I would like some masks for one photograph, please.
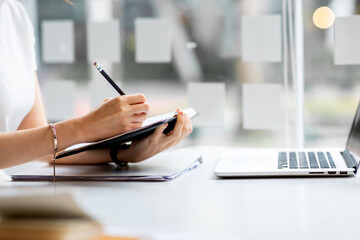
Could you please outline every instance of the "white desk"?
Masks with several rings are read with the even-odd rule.
[[[238,240],[241,236],[247,239],[358,239],[358,234],[360,210],[360,186],[358,177],[336,178],[287,178],[235,179],[230,180],[216,179],[213,173],[216,164],[222,151],[229,148],[200,146],[191,148],[181,149],[166,152],[169,156],[181,158],[194,151],[204,155],[204,165],[168,183],[112,182],[85,182],[57,183],[57,191],[67,188],[75,189],[77,198],[87,212],[106,226],[116,226],[121,233],[138,233],[142,235],[151,235],[159,232],[195,234],[205,236],[214,236],[214,239],[224,239],[228,236]],[[0,184],[0,195],[25,191],[31,187],[53,191],[52,183],[31,183],[9,182]],[[17,171],[18,168],[7,169],[7,173]]]

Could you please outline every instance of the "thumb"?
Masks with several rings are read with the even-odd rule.
[[[168,125],[168,123],[164,124],[160,126],[157,128],[156,127],[155,134],[162,134],[162,133],[166,128]]]

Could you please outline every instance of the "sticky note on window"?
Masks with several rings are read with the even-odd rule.
[[[42,58],[44,63],[73,63],[75,60],[74,37],[74,25],[73,21],[69,20],[47,20],[42,22]]]
[[[64,120],[75,116],[75,98],[76,86],[74,82],[70,81],[62,80],[57,81],[50,81],[45,83],[43,91],[44,95],[44,102],[46,109],[47,117],[49,121],[54,121]]]
[[[359,46],[360,38],[360,31],[359,33],[360,25],[360,16],[352,16],[348,17],[340,17],[336,19],[335,24],[334,32],[335,36],[334,41],[334,63],[337,65],[353,65],[360,64],[360,50]]]
[[[88,44],[87,49],[88,57],[88,61],[91,62],[104,60],[112,62],[120,62],[121,57],[120,36],[120,24],[118,20],[112,20],[114,21],[100,22],[88,22],[87,27],[87,38]]]
[[[226,95],[225,83],[211,83],[198,82],[194,83],[188,83],[188,96],[189,106],[194,108],[200,115],[193,119],[193,125],[196,127],[224,127],[224,115]]]
[[[118,97],[119,95],[115,89],[109,84],[107,84],[101,79],[103,81],[94,81],[89,84],[90,94],[90,99],[91,107],[95,107],[102,103],[105,99],[109,97],[111,98]],[[121,87],[121,86],[120,82],[116,81],[114,81],[117,85]]]
[[[271,130],[281,130],[284,122],[284,117],[282,109],[282,87],[280,84],[266,83],[262,84],[252,83],[242,84],[242,95],[243,103],[242,101],[243,111],[243,125],[244,129],[248,129]]]
[[[170,25],[168,21],[164,19],[148,18],[139,18],[135,20],[135,32],[136,54],[136,62],[141,63],[167,63],[171,61],[171,42]]]
[[[264,16],[243,16],[241,19],[241,52],[243,57],[243,61],[248,62],[282,62],[282,34],[281,19],[281,15],[266,15]]]

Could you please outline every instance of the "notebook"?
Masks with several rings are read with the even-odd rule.
[[[176,157],[170,152],[160,154],[140,163],[130,164],[126,167],[119,168],[114,163],[99,165],[57,165],[56,170],[56,181],[127,181],[150,182],[163,182],[170,181],[198,167],[203,161],[201,156],[192,153],[183,157],[180,159]],[[11,175],[13,181],[53,181],[53,177],[52,173],[53,169],[51,165],[44,163],[44,166],[31,169],[27,171]]]
[[[168,133],[174,128],[177,118],[173,112],[165,114],[151,117],[144,121],[143,126],[139,128],[105,139],[97,142],[89,143],[84,143],[75,145],[57,154],[56,159],[59,159],[65,157],[85,151],[108,147],[110,148],[111,146],[125,143],[137,139],[147,136],[154,132],[156,128],[168,122],[168,127],[164,131],[164,133]],[[188,108],[183,110],[191,119],[195,117],[199,114],[192,108]]]

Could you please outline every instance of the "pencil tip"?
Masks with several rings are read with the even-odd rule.
[[[97,62],[94,62],[93,65],[97,67]]]

